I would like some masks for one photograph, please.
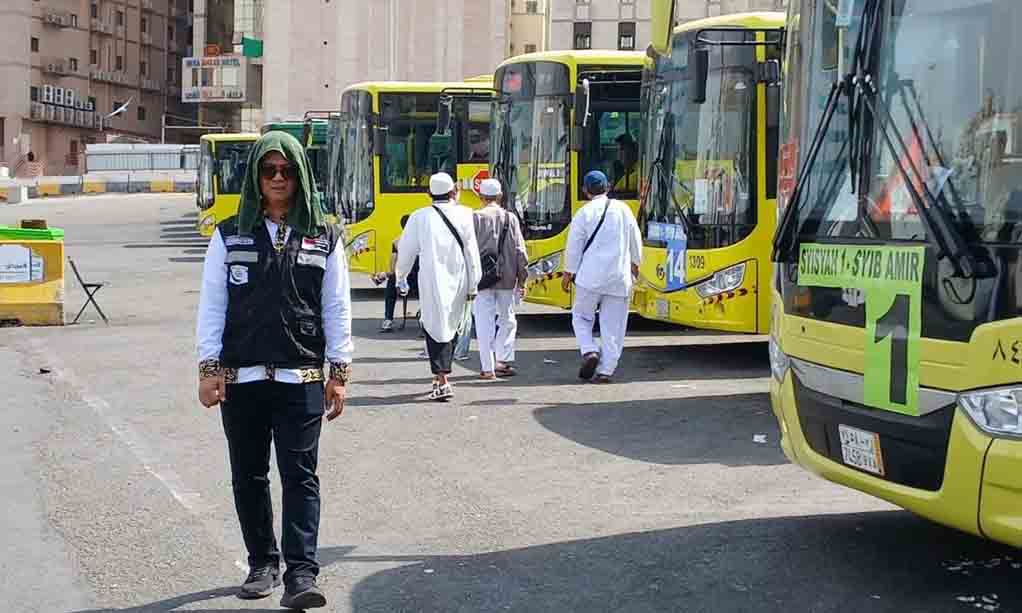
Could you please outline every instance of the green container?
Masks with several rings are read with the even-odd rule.
[[[0,241],[63,241],[64,237],[64,230],[59,228],[37,229],[27,229],[4,226],[0,226]]]

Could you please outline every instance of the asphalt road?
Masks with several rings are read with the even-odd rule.
[[[829,484],[785,462],[766,394],[768,370],[766,345],[753,339],[695,333],[634,321],[617,385],[587,386],[576,383],[577,360],[566,314],[531,308],[520,318],[519,377],[496,384],[474,380],[476,360],[457,367],[455,401],[441,406],[424,402],[429,373],[414,326],[390,336],[377,333],[383,293],[358,277],[353,290],[357,377],[343,418],[325,427],[321,451],[322,492],[321,581],[333,611],[921,611],[1022,611],[1022,553],[936,526],[867,496]],[[0,208],[0,224],[40,217],[67,231],[66,248],[88,280],[110,283],[96,296],[113,324],[90,321],[70,328],[0,328],[0,386],[8,402],[0,413],[4,554],[0,560],[0,599],[6,611],[275,611],[279,597],[247,603],[233,598],[245,556],[234,514],[225,446],[217,412],[201,408],[195,399],[194,318],[204,241],[193,232],[194,206],[189,196],[144,195],[53,200]],[[85,296],[69,279],[66,308],[74,314]]]

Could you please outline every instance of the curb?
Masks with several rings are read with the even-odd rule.
[[[59,197],[75,195],[98,195],[114,193],[195,193],[195,181],[181,181],[169,179],[158,179],[149,181],[129,182],[124,181],[114,182],[87,180],[81,183],[57,183],[49,182],[26,186],[29,199],[44,199],[48,197]],[[0,187],[0,203],[6,203],[8,199],[8,187]]]

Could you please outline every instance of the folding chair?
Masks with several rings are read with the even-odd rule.
[[[71,323],[71,325],[76,324],[86,308],[91,303],[105,323],[109,326],[109,321],[93,297],[106,283],[88,283],[84,281],[77,268],[73,260],[69,256],[68,260],[74,274],[83,290],[86,294],[87,300]]]

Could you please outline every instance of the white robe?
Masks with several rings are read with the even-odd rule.
[[[565,270],[576,275],[575,284],[596,294],[620,297],[629,297],[632,287],[632,265],[640,266],[642,255],[642,237],[634,216],[626,204],[603,196],[598,196],[577,211],[571,222],[567,244]],[[597,233],[589,249],[582,254],[585,244],[594,233]],[[602,227],[598,225],[607,206],[608,210]]]
[[[471,209],[452,202],[436,203],[459,232],[464,244],[464,253],[460,251],[457,241],[437,211],[431,206],[422,207],[411,215],[401,236],[398,246],[398,259],[395,271],[398,283],[405,282],[417,256],[419,260],[418,287],[422,323],[425,330],[433,340],[443,343],[452,340],[460,327],[466,310],[468,293],[475,294],[481,275],[481,265]]]

